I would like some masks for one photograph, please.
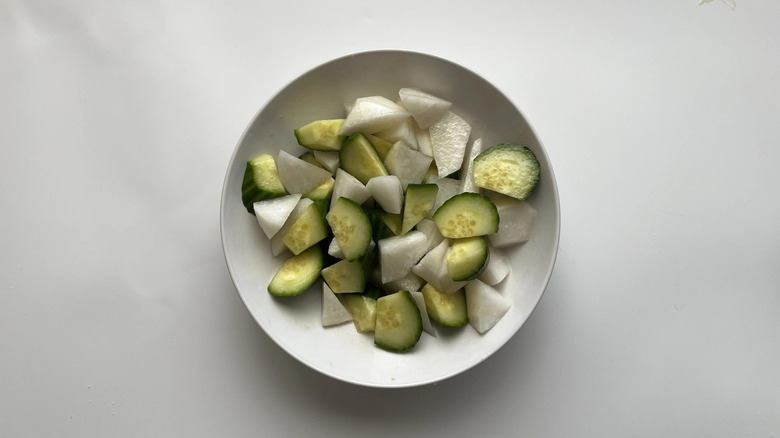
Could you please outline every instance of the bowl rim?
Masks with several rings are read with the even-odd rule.
[[[444,57],[420,51],[403,49],[373,49],[345,54],[314,65],[286,82],[279,88],[259,107],[246,125],[235,146],[226,167],[220,199],[220,237],[224,260],[235,291],[246,309],[263,332],[270,339],[280,348],[295,359],[318,373],[339,381],[359,386],[377,388],[408,388],[428,385],[446,380],[469,370],[479,365],[505,346],[522,328],[537,308],[546,292],[557,261],[560,241],[561,219],[560,196],[553,166],[547,150],[530,121],[512,99],[483,75],[470,68]],[[255,314],[238,288],[226,242],[226,211],[225,204],[229,189],[228,184],[230,173],[240,149],[255,122],[268,105],[280,94],[295,82],[316,70],[333,63],[341,62],[345,59],[362,56],[382,55],[380,54],[399,54],[421,56],[450,64],[479,78],[500,93],[517,111],[528,126],[528,130],[539,146],[538,152],[542,154],[547,165],[546,171],[550,176],[550,184],[554,200],[555,213],[552,219],[554,232],[551,257],[541,285],[541,292],[536,298],[531,309],[515,331],[478,360],[454,371],[430,379],[411,382],[395,383],[380,383],[351,380],[337,374],[325,372],[285,345],[268,332]]]

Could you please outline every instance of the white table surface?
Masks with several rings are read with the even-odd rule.
[[[506,436],[602,437],[607,436],[778,437],[780,430],[780,36],[779,2],[739,0],[735,11],[719,0],[699,7],[696,0],[625,2],[574,1],[388,2],[127,1],[123,2],[0,0],[0,206],[0,437],[185,437]],[[270,340],[247,313],[231,283],[221,250],[218,209],[226,165],[243,129],[263,103],[295,76],[335,56],[378,48],[410,49],[448,58],[478,72],[508,94],[530,120],[546,145],[558,179],[562,211],[561,243],[556,267],[542,302],[528,322],[504,348],[474,369],[435,385],[399,390],[369,389],[335,381],[296,362]]]

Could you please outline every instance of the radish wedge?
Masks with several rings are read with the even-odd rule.
[[[339,197],[345,197],[359,204],[363,203],[371,197],[370,193],[364,184],[358,180],[352,175],[341,169],[337,169],[336,173],[334,186],[331,201],[331,206]]]
[[[502,295],[499,291],[488,285],[478,280],[472,280],[465,286],[466,299],[469,323],[480,333],[484,333],[493,328],[509,309],[511,305],[510,301]]]
[[[467,145],[471,131],[471,126],[464,120],[452,112],[448,112],[440,121],[430,127],[430,133],[433,155],[438,171],[439,177],[445,177],[457,171],[461,168]]]
[[[427,238],[422,232],[416,231],[412,231],[401,236],[390,237],[383,239],[378,242],[381,271],[381,282],[384,284],[401,278],[407,275],[424,254],[427,248]]]
[[[322,317],[321,315],[322,325],[325,327],[336,325],[352,320],[353,318],[349,311],[344,306],[327,284],[323,282],[322,307]]]
[[[266,235],[270,239],[280,230],[300,199],[301,194],[295,194],[256,202],[252,205],[259,224]]]
[[[324,169],[307,162],[284,151],[280,150],[276,163],[280,179],[286,190],[292,194],[304,194],[311,191],[328,180],[333,175]]]
[[[400,180],[396,175],[389,175],[371,178],[366,185],[366,187],[373,198],[385,212],[393,214],[401,214],[404,196]]]
[[[496,194],[490,197],[496,206],[499,216],[499,227],[497,232],[489,236],[490,242],[494,247],[499,248],[514,245],[525,242],[530,238],[533,225],[537,212],[531,205],[524,201],[520,201],[511,197]]]
[[[403,142],[397,142],[393,146],[385,158],[384,163],[387,170],[392,174],[397,176],[401,183],[405,190],[409,184],[416,184],[421,183],[432,161],[430,157],[418,151],[411,149]]]
[[[385,129],[391,128],[400,123],[410,116],[409,112],[394,102],[382,96],[359,97],[352,106],[339,133],[341,135],[351,135],[360,132],[370,134],[374,134]]]
[[[435,123],[445,116],[453,103],[413,88],[402,88],[399,92],[399,96],[405,108],[409,111],[416,122],[422,128],[427,128]]]

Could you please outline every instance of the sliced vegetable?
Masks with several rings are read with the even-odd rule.
[[[322,315],[321,320],[324,327],[336,325],[352,320],[353,318],[351,314],[329,287],[326,283],[323,282],[322,307]]]
[[[412,149],[403,142],[397,142],[393,146],[385,158],[384,163],[388,172],[398,177],[404,189],[410,184],[416,184],[421,183],[432,162],[431,157]]]
[[[301,194],[289,195],[276,198],[268,199],[254,203],[253,206],[254,212],[259,224],[266,235],[270,239],[280,230],[300,199]]]
[[[371,332],[375,330],[377,315],[377,300],[368,296],[361,294],[344,294],[343,298],[346,306],[352,316],[353,322],[357,331],[361,333]]]
[[[441,325],[453,327],[459,327],[465,325],[468,321],[468,316],[465,292],[462,288],[450,293],[445,293],[439,290],[430,284],[426,284],[421,291],[425,301],[428,314],[433,322]]]
[[[297,255],[327,237],[329,233],[322,213],[316,203],[312,203],[292,225],[282,240],[287,247],[293,254]]]
[[[499,218],[495,204],[487,197],[477,193],[467,192],[454,196],[442,204],[432,217],[443,236],[450,238],[460,238],[485,235],[498,232]]]
[[[363,292],[367,283],[367,278],[366,273],[360,260],[350,261],[346,260],[342,260],[321,270],[322,277],[334,293],[348,293]]]
[[[525,200],[536,186],[540,173],[540,165],[535,155],[529,148],[513,144],[500,144],[484,150],[474,161],[473,169],[474,185],[490,190],[507,195],[520,200]]]
[[[335,151],[339,150],[346,136],[338,134],[343,126],[345,121],[344,119],[333,119],[331,120],[318,120],[294,130],[294,134],[297,140],[300,145],[312,150]]]
[[[429,128],[433,155],[438,171],[438,176],[443,177],[449,175],[457,171],[461,168],[466,148],[471,131],[471,126],[464,120],[452,112],[450,110],[443,118]]]
[[[279,177],[285,189],[292,194],[303,194],[308,193],[316,188],[333,175],[329,172],[322,168],[307,162],[284,151],[280,150],[277,160],[277,166]]]
[[[427,312],[427,308],[424,297],[420,291],[412,290],[410,293],[417,306],[419,312],[421,317],[421,321],[423,330],[433,336],[437,337],[436,331]]]
[[[341,197],[335,202],[326,216],[326,219],[347,260],[355,260],[361,257],[368,251],[372,238],[372,229],[370,221],[366,213],[360,205],[345,197]]]
[[[506,298],[496,289],[478,280],[473,280],[466,285],[465,290],[469,323],[480,333],[484,333],[494,327],[503,316],[504,316],[511,306],[511,302]]]
[[[412,268],[412,272],[444,293],[451,293],[465,286],[466,282],[457,282],[451,279],[447,271],[446,262],[446,257],[449,250],[449,241],[444,239],[440,244],[430,251]]]
[[[371,134],[365,134],[366,137],[372,145],[376,151],[381,160],[384,161],[387,154],[393,146],[394,143]]]
[[[374,344],[388,351],[401,352],[409,350],[417,344],[422,332],[422,319],[418,308],[409,291],[400,291],[377,299],[376,314],[376,324],[374,336]]]
[[[247,162],[247,166],[245,172],[242,184],[242,201],[248,212],[254,213],[253,204],[259,201],[283,196],[287,194],[279,176],[274,158],[270,155],[266,154],[262,154]]]
[[[399,96],[405,108],[409,111],[416,122],[422,128],[427,128],[441,119],[449,110],[453,103],[414,88],[402,88],[399,92]]]
[[[371,178],[366,185],[366,187],[373,198],[385,212],[393,214],[401,214],[404,198],[403,188],[399,179],[396,175],[389,175]]]
[[[372,178],[378,176],[385,176],[389,174],[373,146],[363,134],[358,133],[349,137],[345,142],[340,151],[341,168],[365,185]]]
[[[340,133],[343,135],[351,135],[359,132],[373,134],[385,129],[389,128],[401,122],[410,116],[409,112],[389,99],[381,96],[358,97],[350,109]]]
[[[411,184],[407,187],[403,213],[403,218],[401,234],[405,234],[426,217],[434,206],[438,190],[438,186],[434,184]]]
[[[485,269],[489,260],[489,253],[487,241],[484,236],[475,236],[454,240],[446,257],[447,270],[450,277],[455,281],[468,281],[480,275]]]
[[[511,272],[511,266],[507,257],[494,247],[489,247],[490,254],[488,263],[484,271],[478,277],[481,281],[489,285],[493,286],[504,280]]]
[[[274,276],[268,286],[269,293],[278,296],[292,296],[300,294],[309,288],[318,278],[322,270],[323,260],[323,256],[322,251],[319,246],[313,246],[305,251],[286,260]]]
[[[496,194],[490,197],[496,206],[499,216],[499,228],[497,232],[489,236],[491,244],[495,247],[500,248],[521,243],[528,241],[531,235],[533,224],[537,214],[536,210],[527,201],[521,201],[511,197]]]
[[[423,257],[427,248],[427,238],[422,232],[416,231],[411,231],[403,235],[386,238],[378,241],[379,259],[379,263],[381,267],[381,282],[384,284],[401,278],[407,275],[415,264]]]

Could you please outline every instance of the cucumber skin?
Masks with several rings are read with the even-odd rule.
[[[267,199],[279,197],[286,195],[286,192],[282,191],[272,191],[261,189],[257,184],[254,178],[254,171],[250,160],[247,164],[242,183],[242,202],[249,213],[254,214],[253,203]]]
[[[401,353],[412,349],[418,343],[422,333],[422,318],[416,303],[411,295],[408,291],[403,290],[393,294],[387,295],[377,300],[377,324],[375,330],[375,337],[374,342],[376,346],[390,352]],[[383,308],[384,304],[393,300],[403,300],[402,303],[406,306],[410,306],[409,310],[414,312],[416,316],[412,322],[416,328],[416,334],[406,340],[402,343],[388,343],[381,339],[377,339],[377,333],[379,330],[381,338],[381,333],[379,321],[380,317],[380,312]],[[407,323],[400,326],[401,331],[407,329],[409,321],[403,321]]]
[[[526,200],[534,190],[540,176],[540,164],[535,154],[527,147],[514,144],[505,143],[501,143],[488,148],[481,152],[474,160],[474,172],[476,172],[476,168],[479,167],[479,162],[483,160],[488,159],[494,154],[499,154],[505,151],[521,155],[526,162],[525,165],[530,165],[532,172],[529,176],[530,180],[526,181],[527,188],[523,191],[518,193],[509,192],[505,190],[497,190],[496,188],[486,187],[482,185],[477,186],[510,196],[519,200]]]

